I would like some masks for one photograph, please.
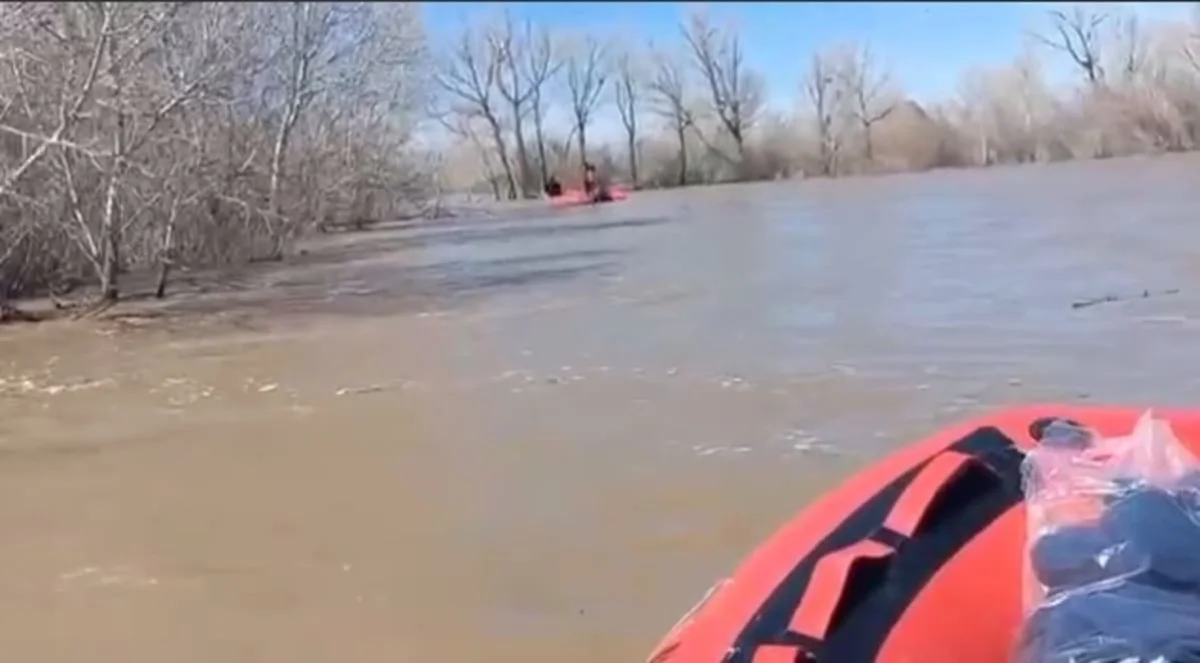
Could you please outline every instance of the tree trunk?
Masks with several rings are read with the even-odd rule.
[[[301,95],[309,77],[309,64],[306,56],[297,54],[294,61],[288,100],[283,120],[277,130],[273,146],[269,179],[268,212],[271,217],[267,221],[272,231],[273,248],[269,257],[273,259],[281,259],[285,248],[285,237],[287,233],[282,213],[281,189],[284,172],[286,152],[290,144],[291,135],[298,120],[301,108]]]
[[[125,115],[121,106],[121,67],[118,57],[118,38],[114,35],[109,42],[109,74],[116,116],[116,123],[113,144],[113,157],[106,190],[102,224],[102,261],[100,279],[100,300],[114,303],[119,297],[119,278],[121,262],[120,254],[122,221],[120,203],[118,199],[120,185],[126,166]]]
[[[687,185],[687,174],[688,166],[685,129],[684,125],[678,125],[676,130],[679,147],[679,162],[678,185],[682,187]]]
[[[831,177],[833,174],[833,165],[832,132],[831,121],[829,117],[825,115],[823,110],[819,110],[818,128],[819,152],[821,174],[826,177]]]
[[[520,190],[522,198],[529,198],[530,186],[532,178],[527,149],[524,138],[523,127],[523,121],[521,115],[521,107],[517,104],[513,104],[514,120],[513,128],[517,154],[520,179]]]
[[[117,199],[119,175],[117,171],[122,167],[118,165],[114,165],[114,172],[110,174],[109,182],[106,192],[102,226],[103,247],[102,252],[103,259],[100,277],[100,299],[104,301],[115,301],[119,298],[120,232],[120,206]]]
[[[577,140],[580,154],[581,168],[587,163],[587,153],[586,149],[587,145],[586,134],[586,128],[583,123],[577,120]]]
[[[173,248],[174,232],[177,215],[177,206],[173,206],[171,214],[167,222],[160,250],[159,261],[159,272],[155,292],[155,298],[161,299],[165,297],[171,268],[173,264],[174,252]]]
[[[630,131],[628,138],[628,155],[631,184],[632,189],[637,189],[639,180],[638,173],[638,163],[636,147],[636,135],[634,131]]]
[[[549,177],[549,172],[546,154],[540,93],[535,95],[534,100],[534,126],[540,177],[539,186],[539,190],[544,190]]]
[[[489,113],[487,119],[491,128],[494,142],[495,142],[508,187],[510,200],[516,200],[518,191],[517,186],[509,159],[507,153],[507,148],[500,125],[495,116]]]

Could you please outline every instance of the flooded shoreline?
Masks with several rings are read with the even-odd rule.
[[[1188,287],[1197,270],[1195,159],[1174,158],[641,194],[625,204],[524,216],[481,218],[328,238],[293,265],[252,271],[233,294],[213,291],[166,300],[162,318],[132,324],[90,319],[0,328],[0,514],[11,541],[0,553],[0,618],[10,625],[0,645],[35,660],[321,661],[338,660],[637,660],[708,586],[799,507],[857,467],[950,421],[1005,403],[1051,400],[1176,405],[1194,403],[1200,380],[1180,359],[1196,348],[1200,291]],[[1171,288],[1179,294],[1073,310],[1076,299]]]

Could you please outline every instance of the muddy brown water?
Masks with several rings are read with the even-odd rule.
[[[234,293],[180,297],[170,318],[140,325],[70,322],[0,329],[0,650],[15,659],[45,661],[638,661],[702,592],[793,512],[855,468],[952,420],[1005,403],[1049,400],[1191,404],[1200,392],[1200,288],[1200,160],[1172,158],[641,194],[625,205],[469,219],[335,238],[300,265],[239,280]],[[1073,300],[1173,288],[1181,293],[1072,310]]]

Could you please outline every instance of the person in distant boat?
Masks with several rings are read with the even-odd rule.
[[[598,177],[595,165],[590,163],[584,163],[584,189],[585,193],[592,202],[608,202],[612,201],[612,196],[607,186]]]
[[[562,195],[563,189],[561,182],[556,177],[551,175],[545,184],[545,192],[548,198],[556,198]]]

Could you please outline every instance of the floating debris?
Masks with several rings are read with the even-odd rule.
[[[1073,309],[1080,309],[1107,303],[1130,301],[1136,299],[1144,299],[1159,296],[1179,294],[1180,290],[1177,288],[1157,291],[1143,290],[1140,294],[1122,296],[1110,294],[1100,297],[1073,302],[1070,307]]]

